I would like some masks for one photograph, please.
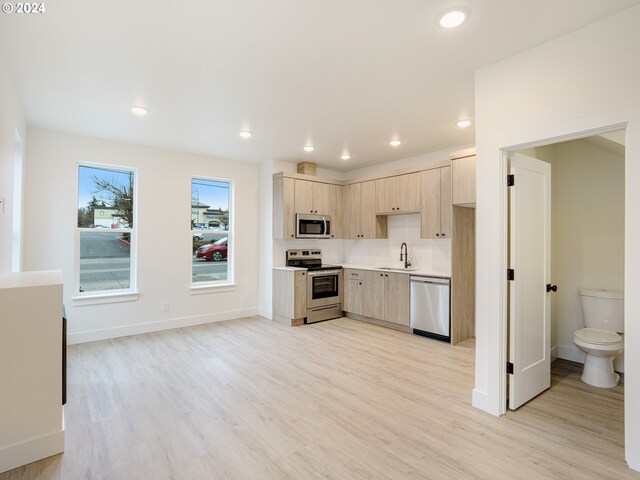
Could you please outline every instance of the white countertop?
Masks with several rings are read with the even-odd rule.
[[[8,273],[0,275],[0,288],[17,288],[34,287],[52,285],[62,285],[62,272],[58,270],[54,270],[50,271],[38,271],[22,272]]]
[[[276,266],[278,267],[273,267],[273,270],[293,271],[305,271],[308,269],[304,268],[297,267],[281,266]]]
[[[424,269],[420,269],[404,271],[399,269],[395,266],[389,266],[395,269],[393,270],[383,269],[378,266],[355,264],[337,264],[346,269],[355,269],[375,271],[380,271],[396,273],[404,273],[412,275],[451,278],[451,274],[448,272],[436,271]],[[274,270],[293,271],[306,271],[307,268],[281,266],[273,267]]]
[[[394,270],[382,269],[378,266],[363,265],[355,264],[342,264],[341,266],[346,269],[355,269],[376,271],[380,271],[398,273],[404,273],[412,275],[438,277],[451,278],[451,273],[447,272],[435,271],[423,269],[410,270],[406,271],[401,270],[395,265],[388,266],[395,269]]]

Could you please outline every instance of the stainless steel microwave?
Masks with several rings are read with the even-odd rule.
[[[327,215],[305,214],[296,214],[296,238],[331,238],[331,217]]]

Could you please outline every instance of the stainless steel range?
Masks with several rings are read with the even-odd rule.
[[[307,268],[307,310],[306,323],[312,323],[324,320],[338,318],[342,316],[343,285],[342,287],[343,276],[342,267],[322,264],[321,249],[291,249],[286,251],[286,262],[287,266]]]

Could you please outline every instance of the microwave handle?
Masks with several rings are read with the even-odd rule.
[[[326,236],[327,232],[327,223],[325,218],[324,216],[322,217],[324,225],[324,229],[323,231]]]

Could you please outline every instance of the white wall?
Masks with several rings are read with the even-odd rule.
[[[563,140],[576,133],[627,123],[625,177],[625,291],[640,292],[640,188],[640,90],[640,64],[635,46],[640,44],[640,5],[619,14],[565,36],[492,65],[476,72],[477,208],[477,250],[483,254],[477,257],[476,376],[473,405],[496,415],[504,412],[505,392],[506,254],[506,164],[502,149],[530,146],[542,140],[546,143]],[[640,348],[640,296],[628,294],[625,300],[625,339],[626,349],[625,400],[625,441],[626,459],[632,468],[640,470]]]
[[[355,179],[402,169],[417,167],[449,160],[451,153],[461,150],[473,147],[475,145],[463,145],[428,153],[421,154],[403,158],[397,160],[351,170],[345,173],[345,179]]]
[[[0,200],[4,201],[0,207],[0,273],[11,271],[14,246],[13,244],[14,182],[15,142],[17,132],[22,140],[26,140],[26,125],[18,101],[13,82],[8,73],[6,66],[6,60],[0,51]]]
[[[259,194],[260,202],[259,208],[260,214],[260,223],[259,236],[260,240],[259,269],[259,314],[265,318],[272,319],[272,278],[273,256],[274,243],[272,230],[273,212],[272,206],[273,190],[273,161],[266,161],[260,164],[260,190]]]
[[[222,160],[209,157],[115,142],[75,135],[30,128],[26,153],[28,160],[26,168],[24,262],[25,270],[59,269],[63,271],[64,295],[69,323],[69,342],[77,342],[252,315],[258,312],[259,204],[259,164]],[[96,305],[80,305],[72,299],[74,294],[75,232],[77,217],[77,162],[91,162],[137,168],[138,177],[137,216],[138,289],[140,293],[138,301]],[[205,294],[192,295],[189,288],[191,279],[191,235],[190,226],[191,175],[199,175],[232,179],[235,183],[235,290]],[[161,311],[162,303],[169,303],[169,311]]]

